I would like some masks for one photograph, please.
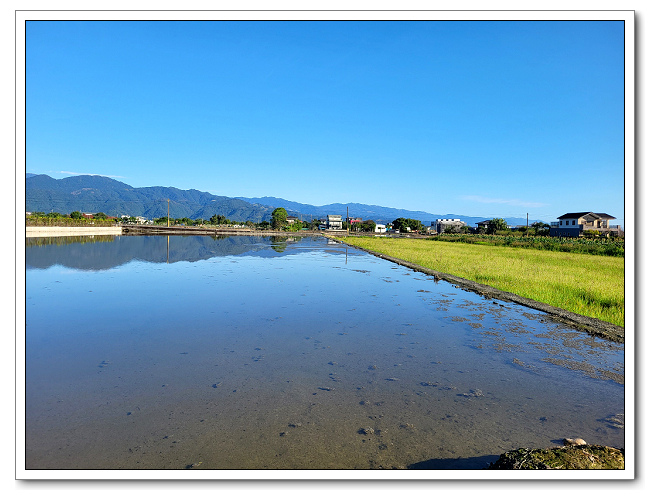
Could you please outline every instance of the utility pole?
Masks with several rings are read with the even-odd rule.
[[[349,207],[346,207],[347,213],[346,217],[347,225],[347,234],[349,235],[350,220],[349,219]]]
[[[167,227],[171,226],[170,225],[169,216],[169,204],[170,200],[168,198],[168,212],[167,223]]]

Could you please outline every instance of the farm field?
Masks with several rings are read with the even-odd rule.
[[[460,277],[586,316],[598,319],[624,327],[624,259],[620,257],[561,252],[502,246],[490,246],[456,242],[447,242],[422,239],[361,237],[345,237],[342,241],[370,250],[405,260],[436,271]]]

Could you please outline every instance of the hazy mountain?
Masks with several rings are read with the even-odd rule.
[[[169,202],[169,213],[172,218],[208,219],[215,214],[224,216],[231,220],[260,222],[264,220],[270,220],[272,211],[279,206],[285,208],[289,214],[308,220],[315,218],[324,218],[329,214],[347,215],[386,224],[400,217],[419,220],[427,225],[439,218],[455,218],[463,220],[472,227],[487,217],[472,217],[456,214],[438,214],[372,205],[352,203],[338,203],[320,206],[309,205],[272,197],[252,198],[220,196],[192,189],[188,190],[162,186],[135,188],[122,182],[106,177],[90,175],[73,176],[57,180],[45,175],[26,174],[26,211],[58,212],[66,215],[74,211],[97,213],[102,212],[112,216],[141,216],[151,219],[166,216]],[[526,223],[526,218],[507,218],[507,222],[512,225],[522,225]]]
[[[359,217],[365,220],[372,220],[378,223],[387,223],[401,217],[419,220],[425,225],[429,225],[437,219],[450,218],[460,219],[473,228],[477,222],[485,221],[487,217],[473,217],[456,214],[434,214],[425,212],[371,205],[353,203],[343,204],[339,203],[320,206],[309,205],[272,197],[250,198],[238,197],[238,199],[252,203],[257,203],[273,207],[280,207],[300,213],[308,218],[324,218],[329,214],[346,216],[348,212],[350,217]],[[506,221],[511,225],[526,225],[526,218],[507,218]],[[530,219],[529,224],[536,221]]]

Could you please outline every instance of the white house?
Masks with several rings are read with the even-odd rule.
[[[327,229],[337,230],[341,230],[343,229],[342,220],[342,216],[340,215],[327,215]]]
[[[376,224],[375,227],[375,233],[385,233],[386,231],[386,225],[382,224]]]

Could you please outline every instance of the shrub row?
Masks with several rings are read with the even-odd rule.
[[[595,255],[616,256],[624,257],[624,240],[614,239],[594,239],[572,238],[563,238],[544,236],[514,236],[461,234],[457,235],[448,235],[444,234],[428,238],[435,241],[458,242],[474,244],[528,248],[543,250],[578,253]]]
[[[68,227],[91,226],[96,226],[105,227],[118,225],[115,220],[95,220],[63,218],[52,218],[34,217],[32,218],[26,218],[26,226],[57,226]]]

